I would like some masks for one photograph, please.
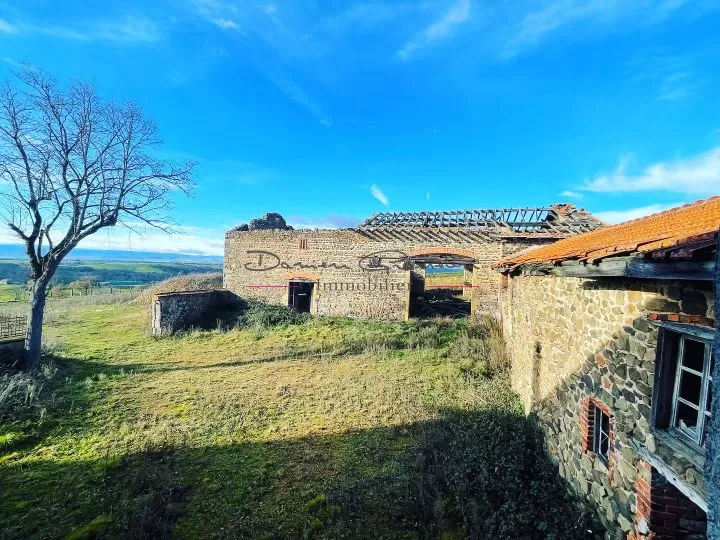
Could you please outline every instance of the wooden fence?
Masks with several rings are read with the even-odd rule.
[[[20,316],[0,316],[0,341],[4,341],[21,338],[25,337],[27,318]]]

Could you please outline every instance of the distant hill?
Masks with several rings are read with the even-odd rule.
[[[121,261],[144,262],[180,262],[202,264],[209,263],[222,264],[223,256],[194,255],[190,254],[111,250],[98,250],[77,248],[73,250],[66,260],[71,261],[87,260],[98,261]],[[25,258],[25,254],[23,246],[15,244],[0,244],[0,259],[6,259],[21,260]]]
[[[61,263],[52,281],[53,284],[67,284],[79,279],[93,278],[99,281],[114,284],[141,284],[157,282],[180,275],[213,273],[222,272],[222,256],[197,256],[180,254],[103,250],[76,249]],[[0,280],[6,280],[14,284],[24,284],[29,276],[29,266],[22,247],[17,245],[0,245]]]

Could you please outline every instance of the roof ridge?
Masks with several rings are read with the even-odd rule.
[[[495,267],[514,267],[532,263],[545,262],[558,262],[566,260],[585,260],[594,262],[621,252],[626,253],[648,253],[685,244],[691,239],[700,236],[710,234],[716,235],[720,226],[720,196],[713,196],[708,198],[688,203],[653,214],[570,237],[521,255],[510,256],[495,264]]]
[[[639,221],[646,220],[670,213],[675,213],[688,208],[696,206],[701,206],[716,199],[720,199],[720,195],[715,195],[706,199],[702,199],[663,210],[652,214],[631,219],[617,224],[608,225],[605,229],[618,227],[631,224]]]

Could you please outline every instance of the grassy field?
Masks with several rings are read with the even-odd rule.
[[[567,498],[552,466],[546,461],[537,430],[524,416],[503,372],[502,342],[490,323],[472,327],[465,321],[386,323],[327,318],[274,326],[268,317],[256,317],[251,327],[220,331],[197,331],[158,341],[147,336],[147,308],[122,304],[69,307],[70,300],[51,302],[46,331],[49,355],[43,370],[32,377],[5,367],[0,377],[0,538],[379,538],[595,538],[597,531],[575,501]]]
[[[457,272],[444,272],[432,273],[428,272],[426,275],[425,284],[426,289],[431,289],[437,287],[442,287],[464,285],[464,274],[461,270]]]
[[[4,302],[13,301],[20,297],[24,294],[26,287],[23,285],[7,284],[0,284],[0,302]]]

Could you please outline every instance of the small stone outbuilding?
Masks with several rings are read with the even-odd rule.
[[[374,215],[356,228],[336,230],[267,230],[244,226],[226,233],[223,283],[226,289],[242,297],[259,299],[275,304],[287,305],[318,315],[333,315],[398,320],[407,319],[410,314],[412,298],[424,290],[425,269],[429,265],[461,265],[464,269],[465,298],[470,301],[470,314],[495,313],[501,279],[491,266],[505,257],[525,249],[549,244],[570,236],[597,229],[605,224],[586,212],[571,205],[553,205],[546,208],[517,208],[444,212],[388,213]]]
[[[716,197],[649,217],[587,233],[505,259],[496,265],[503,275],[499,311],[512,365],[512,386],[520,395],[528,412],[536,415],[546,435],[549,450],[563,477],[597,509],[612,538],[645,539],[706,538],[708,493],[704,472],[710,418],[714,336],[713,279],[720,214],[720,198]]]

